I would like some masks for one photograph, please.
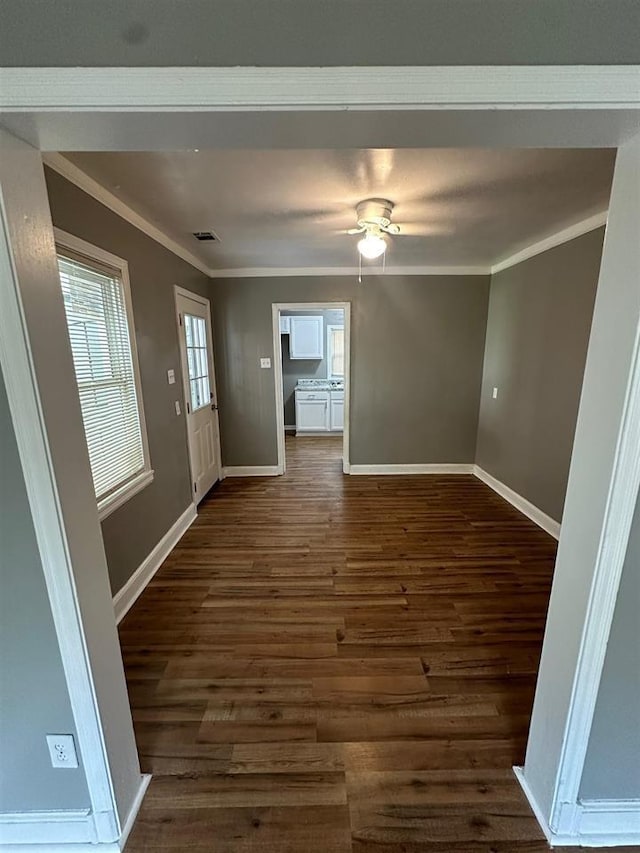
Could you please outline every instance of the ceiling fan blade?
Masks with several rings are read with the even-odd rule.
[[[392,223],[387,226],[382,228],[385,232],[391,235],[398,235],[400,232],[400,226],[394,223]]]
[[[348,229],[345,233],[348,235],[356,235],[364,233],[366,229],[364,227],[360,228],[356,228]]]

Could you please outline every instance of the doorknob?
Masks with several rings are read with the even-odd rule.
[[[211,406],[211,410],[216,411],[218,411],[218,404],[216,403],[212,403]]]

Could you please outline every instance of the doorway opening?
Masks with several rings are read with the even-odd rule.
[[[350,302],[319,302],[315,303],[287,303],[273,304],[273,340],[279,473],[286,473],[288,461],[304,467],[313,460],[314,465],[331,465],[341,459],[343,473],[349,473],[350,354]]]

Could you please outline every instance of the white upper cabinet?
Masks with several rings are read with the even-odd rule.
[[[290,316],[290,359],[322,359],[324,355],[323,315],[313,316]]]

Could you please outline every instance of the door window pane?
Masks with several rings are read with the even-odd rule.
[[[210,404],[209,361],[207,347],[206,323],[204,318],[186,313],[184,317],[187,357],[192,412]]]

